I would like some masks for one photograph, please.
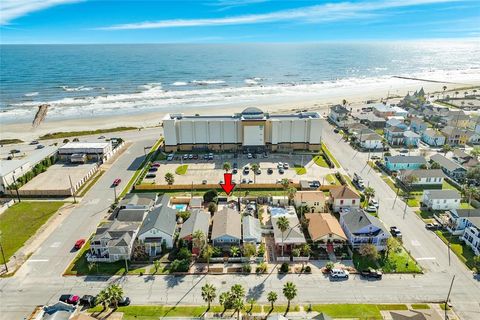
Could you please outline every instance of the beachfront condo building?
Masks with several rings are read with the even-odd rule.
[[[221,116],[187,116],[183,114],[169,114],[164,117],[163,122],[166,152],[198,150],[225,151],[240,151],[245,150],[250,152],[271,151],[280,151],[287,152],[295,150],[305,150],[318,151],[321,147],[321,135],[322,131],[321,116],[315,112],[305,112],[281,115],[271,115],[257,108],[250,107],[237,114]]]

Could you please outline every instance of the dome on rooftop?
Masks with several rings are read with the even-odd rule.
[[[242,111],[242,115],[259,115],[263,114],[263,111],[258,108],[254,107],[248,107]]]

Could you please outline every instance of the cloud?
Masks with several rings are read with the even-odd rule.
[[[390,9],[441,3],[456,2],[461,0],[385,0],[383,1],[351,2],[329,3],[284,10],[276,11],[268,13],[232,16],[231,17],[196,19],[178,19],[154,21],[149,21],[121,24],[97,28],[100,30],[124,30],[147,29],[189,27],[212,26],[237,25],[255,24],[285,21],[302,21],[314,23],[343,20],[367,18],[379,11]]]
[[[0,0],[0,25],[7,25],[13,20],[28,14],[32,12],[38,11],[54,6],[65,4],[73,3],[83,1],[81,0]]]

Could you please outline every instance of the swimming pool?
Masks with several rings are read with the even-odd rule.
[[[187,205],[185,204],[176,204],[172,206],[174,207],[173,208],[178,211],[186,211],[187,207]]]
[[[269,207],[269,209],[271,217],[278,217],[291,215],[295,215],[295,209],[292,207],[283,208],[281,207]]]

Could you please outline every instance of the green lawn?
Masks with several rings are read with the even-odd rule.
[[[312,306],[312,310],[318,312],[322,312],[334,318],[354,318],[364,320],[372,320],[376,319],[380,320],[382,317],[379,309],[376,305],[370,304],[317,304]]]
[[[46,134],[40,137],[39,140],[56,139],[62,138],[73,137],[88,135],[100,134],[105,133],[109,133],[123,131],[134,130],[139,129],[136,127],[115,127],[117,128],[103,129],[94,130],[82,131],[60,132],[58,132]]]
[[[185,175],[187,171],[188,167],[188,165],[182,165],[178,167],[177,167],[175,171],[176,174],[181,175]]]
[[[460,207],[462,209],[475,209],[474,207],[467,203],[463,202],[461,202]]]
[[[430,306],[427,304],[413,304],[412,303],[411,308],[415,310],[426,309],[430,309]]]
[[[4,145],[13,144],[22,143],[23,141],[19,139],[0,139],[0,145]]]
[[[382,129],[375,129],[374,131],[381,136],[385,135],[384,134],[384,130]]]
[[[339,163],[336,159],[331,153],[330,151],[324,143],[322,141],[322,149],[324,152],[329,158],[337,168],[341,167]]]
[[[123,320],[139,319],[144,320],[157,320],[163,317],[199,317],[203,315],[206,310],[206,306],[178,306],[174,307],[166,306],[128,306],[126,307],[119,307],[116,311],[125,313],[124,314]],[[211,306],[209,313],[210,312],[223,312],[223,307],[219,306]],[[97,306],[94,308],[88,310],[91,312],[98,312],[102,310],[102,306]],[[233,311],[227,311],[225,315],[231,315]]]
[[[325,178],[329,183],[329,184],[334,185],[341,185],[341,184],[338,180],[334,174],[327,174]]]
[[[434,232],[441,238],[447,245],[450,240],[450,246],[451,250],[455,253],[462,262],[465,263],[468,268],[472,269],[474,266],[473,258],[475,257],[473,250],[467,245],[460,241],[458,236],[453,236],[448,232],[439,230]]]
[[[329,166],[325,159],[324,159],[323,155],[317,155],[313,157],[313,160],[315,164],[322,167],[329,168]]]
[[[9,208],[3,213],[0,216],[0,223],[1,239],[6,260],[8,261],[11,256],[14,255],[17,250],[21,248],[28,239],[35,234],[35,232],[65,203],[60,201],[44,202],[27,202],[23,201],[18,203]],[[3,258],[0,256],[0,263],[4,263]]]
[[[305,167],[299,165],[295,165],[293,169],[294,169],[297,175],[302,175],[306,174],[307,171]]]
[[[380,253],[380,257],[376,262],[361,256],[358,252],[354,252],[353,261],[355,266],[359,271],[365,269],[370,268],[378,268],[383,270],[383,272],[389,273],[393,273],[397,272],[402,273],[420,273],[421,269],[416,262],[408,253],[402,246],[399,252],[393,252],[391,251],[386,259],[384,253]]]
[[[449,183],[445,180],[444,180],[442,185],[442,189],[445,189],[458,190],[457,188]]]
[[[435,212],[434,211],[424,210],[416,210],[415,212],[424,220],[430,220],[434,219],[433,217]]]

